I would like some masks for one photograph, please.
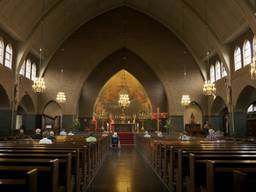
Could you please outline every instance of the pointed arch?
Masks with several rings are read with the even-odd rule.
[[[8,96],[6,91],[2,85],[0,83],[0,109],[6,109],[10,108],[10,100]]]
[[[194,123],[202,125],[203,117],[203,115],[201,107],[197,102],[193,101],[184,109],[184,124],[190,124],[191,119],[191,115],[193,114],[195,119],[194,118],[195,122]]]
[[[45,105],[43,110],[43,114],[53,118],[57,116],[61,116],[63,113],[62,107],[56,102],[56,101],[52,100],[50,101]]]
[[[236,111],[246,112],[246,111],[250,104],[256,101],[256,88],[253,87],[249,85],[248,85],[244,87],[242,91],[241,91],[237,100],[236,106],[235,107]]]
[[[25,94],[22,98],[19,103],[19,107],[20,105],[24,110],[26,113],[30,114],[35,112],[35,106],[31,97],[29,96],[31,95]]]
[[[211,115],[220,115],[223,111],[223,110],[227,109],[226,103],[225,102],[223,98],[219,96],[217,96],[213,102],[211,106]]]
[[[115,74],[120,70],[124,69],[134,76],[141,84],[144,88],[147,93],[150,100],[152,104],[152,108],[155,112],[157,107],[160,107],[161,111],[168,111],[168,105],[166,93],[164,87],[162,83],[152,69],[138,56],[126,48],[121,48],[123,49],[118,50],[107,57],[100,63],[94,69],[84,83],[82,88],[78,105],[79,113],[80,116],[91,116],[93,110],[93,106],[97,97],[99,94],[101,89],[108,80]],[[123,58],[126,58],[126,61],[124,62]]]
[[[126,107],[125,112],[128,116],[138,115],[143,112],[145,114],[150,115],[152,112],[152,105],[147,93],[144,88],[141,84],[134,76],[124,69],[122,69],[112,76],[104,85],[100,91],[95,102],[93,110],[93,114],[99,114],[103,112],[103,111],[108,114],[117,115],[122,113],[122,109],[119,105],[118,101],[119,95],[123,90],[127,94],[130,100],[130,104]]]

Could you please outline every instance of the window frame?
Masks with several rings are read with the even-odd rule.
[[[9,43],[8,43],[5,48],[5,53],[4,62],[4,66],[5,66],[10,69],[12,69],[13,52],[13,49],[11,44]]]
[[[251,42],[249,40],[245,40],[243,44],[243,67],[247,66],[247,65],[251,64],[252,60],[252,49]]]
[[[31,79],[32,64],[31,60],[30,59],[29,57],[26,61],[26,65],[25,76],[26,78]]]
[[[242,68],[242,56],[241,49],[240,47],[236,47],[234,51],[233,57],[234,59],[234,71],[236,71]],[[239,67],[238,65],[239,63]]]

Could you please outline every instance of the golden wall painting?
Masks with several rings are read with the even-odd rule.
[[[136,114],[137,118],[143,114],[147,115],[151,114],[152,110],[152,106],[149,98],[144,88],[137,79],[125,70],[121,70],[110,78],[103,87],[98,96],[95,103],[94,108],[94,115],[100,116],[99,115],[104,116],[104,118],[109,118],[111,115],[115,120],[119,119],[121,115],[125,115],[127,119],[133,119]],[[129,106],[122,110],[118,102],[120,92],[125,89],[129,96],[131,102]]]

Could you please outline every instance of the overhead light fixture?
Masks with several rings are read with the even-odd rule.
[[[191,102],[190,95],[186,94],[182,95],[181,101],[181,105],[184,107],[188,106],[190,103]],[[184,27],[185,29],[184,22],[184,6],[182,3],[182,32],[184,36]],[[186,68],[186,64],[184,64],[184,83],[186,83],[186,75],[187,77]],[[184,57],[186,53],[186,52],[185,50],[184,53]]]
[[[45,91],[46,87],[45,82],[43,77],[36,77],[32,86],[33,91],[36,93],[41,93]],[[41,62],[42,58],[41,59],[42,55],[41,57],[42,53],[42,49],[40,47],[40,56],[39,71],[40,71]]]
[[[203,87],[203,91],[204,95],[209,96],[215,96],[216,94],[216,90],[215,83],[210,80],[207,79],[204,83]],[[209,49],[208,34],[207,16],[207,9],[206,0],[205,1],[205,14],[206,30],[206,48],[207,64],[207,69],[209,73],[210,70],[210,53]],[[207,77],[205,78],[208,78],[208,74]]]
[[[185,107],[189,105],[191,102],[190,96],[188,95],[182,95],[181,101],[181,105]]]
[[[58,103],[65,103],[66,101],[66,97],[65,92],[61,91],[57,93],[56,99]]]
[[[120,107],[125,108],[129,106],[131,102],[130,101],[130,100],[127,89],[128,89],[126,83],[125,71],[123,71],[121,82],[121,91],[120,89],[118,104],[119,102]]]
[[[209,96],[214,96],[216,93],[215,83],[214,83],[209,80],[205,81],[205,82],[203,86],[203,91],[204,95]]]

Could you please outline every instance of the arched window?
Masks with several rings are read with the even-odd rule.
[[[29,80],[31,77],[31,60],[29,59],[27,59],[26,64],[26,75],[25,75]]]
[[[221,70],[222,74],[221,72],[222,77],[226,77],[227,75],[227,73],[224,65],[223,64],[222,62],[221,65]]]
[[[256,37],[254,35],[253,42],[253,57],[256,57]]]
[[[243,62],[244,66],[245,66],[251,63],[252,61],[251,46],[251,45],[250,41],[246,40],[243,45]]]
[[[215,65],[216,81],[217,80],[221,79],[221,66],[219,61],[217,61]]]
[[[241,49],[238,47],[237,47],[234,52],[234,65],[235,71],[241,68],[242,67],[241,58]]]
[[[25,76],[25,61],[24,61],[21,67],[19,74]]]
[[[3,64],[4,54],[4,42],[2,38],[0,36],[0,64]]]
[[[34,81],[35,81],[36,77],[37,68],[35,63],[33,63],[32,65],[32,69],[31,73],[32,71],[31,76],[31,80]]]
[[[215,69],[214,65],[211,65],[210,68],[210,79],[213,83],[216,79],[215,78]]]
[[[11,44],[9,44],[6,46],[5,55],[5,60],[4,65],[9,68],[11,69],[12,67],[12,62],[13,52]]]

